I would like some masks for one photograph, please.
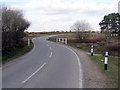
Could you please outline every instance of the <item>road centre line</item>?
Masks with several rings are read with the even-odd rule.
[[[47,46],[49,47],[48,43]]]
[[[46,63],[44,62],[45,63],[41,66],[32,74],[26,79],[23,81],[22,80],[22,84],[26,82],[39,71],[44,67]]]
[[[49,47],[51,51],[53,50],[51,49],[53,48]]]
[[[49,57],[50,59],[52,56],[52,51]]]
[[[74,51],[71,49],[67,47],[65,47],[74,53],[76,55],[79,66],[79,79],[80,83],[79,84],[79,88],[82,88],[83,86],[83,74],[80,61],[78,56],[75,51]],[[80,78],[81,75],[81,80]]]

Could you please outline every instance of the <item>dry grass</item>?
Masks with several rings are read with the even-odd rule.
[[[62,35],[56,36],[50,40],[55,41],[57,40],[54,38],[68,38],[68,45],[78,48],[82,49],[89,52],[92,44],[93,46],[94,44],[94,53],[97,53],[104,54],[106,50],[108,51],[110,55],[118,55],[118,51],[120,51],[119,49],[120,45],[119,43],[118,45],[118,40],[115,39],[117,38],[111,38],[106,36],[106,35],[99,33],[85,33],[83,34],[84,38],[85,39],[81,40],[77,37],[76,33],[67,33]]]

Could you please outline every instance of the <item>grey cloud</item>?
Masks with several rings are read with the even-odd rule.
[[[67,14],[67,15],[72,13],[73,11],[74,10],[66,9],[59,9],[55,10],[43,10],[45,11],[41,14],[48,15],[63,15]]]

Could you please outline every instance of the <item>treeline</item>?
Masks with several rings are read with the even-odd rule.
[[[25,35],[24,31],[30,26],[30,24],[24,17],[22,11],[14,9],[6,8],[8,7],[3,7],[2,10],[2,55],[7,55],[11,54],[11,52],[15,50],[17,48],[23,48],[25,45],[24,37]]]
[[[50,35],[59,34],[63,34],[74,33],[76,32],[66,31],[53,31],[49,32],[25,32],[30,38],[30,36],[33,37],[44,35]]]
[[[109,14],[104,16],[103,19],[99,24],[101,28],[101,33],[110,34],[108,33],[112,34],[116,34],[120,35],[120,14],[118,13],[111,13]]]

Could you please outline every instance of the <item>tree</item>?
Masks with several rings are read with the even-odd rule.
[[[1,12],[2,14],[2,9],[0,7],[0,56],[1,54],[2,44],[1,46],[2,42],[2,18],[1,20],[2,15]]]
[[[76,32],[79,39],[82,40],[84,37],[83,33],[87,31],[90,31],[91,29],[91,25],[87,22],[83,20],[82,21],[78,21],[74,23],[71,27],[71,31],[72,30]]]
[[[29,27],[30,23],[26,20],[24,19],[22,11],[12,9],[6,8],[8,7],[3,7],[2,10],[2,50],[3,54],[8,54],[13,50],[16,48],[19,48],[24,47],[24,42],[23,38],[24,36],[24,31]]]
[[[120,32],[120,17],[119,13],[110,13],[112,14],[105,15],[103,19],[99,24],[101,28],[101,32],[104,33],[113,33],[111,34],[115,33],[119,34]]]

